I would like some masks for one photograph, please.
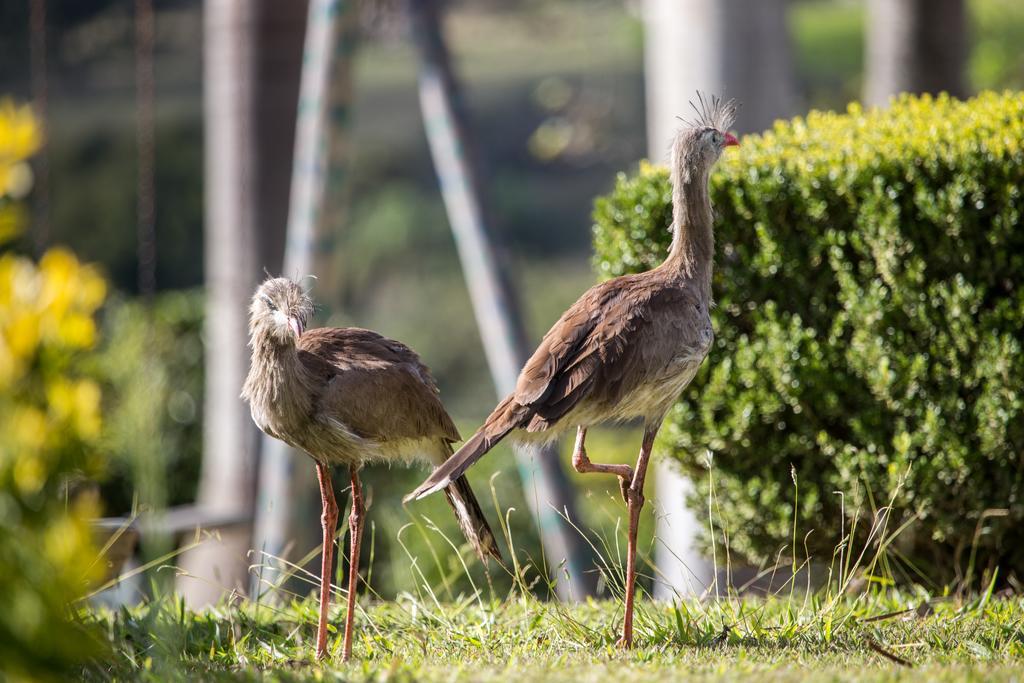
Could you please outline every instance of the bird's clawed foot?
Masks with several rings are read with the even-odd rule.
[[[645,499],[641,488],[633,486],[631,481],[620,479],[620,487],[623,499],[632,514],[633,510],[638,511],[644,506]]]
[[[572,463],[575,470],[580,473],[601,473],[612,474],[618,477],[621,494],[625,502],[629,502],[628,491],[633,479],[633,468],[625,464],[595,464],[590,461],[581,437],[578,437],[572,458]],[[582,435],[586,432],[581,430]]]
[[[633,644],[631,636],[627,638],[624,634],[623,636],[618,639],[616,643],[616,648],[624,650],[632,649]]]
[[[580,473],[585,473],[591,471],[592,464],[588,457],[585,446],[581,443],[578,443],[572,455],[572,464],[575,470]]]

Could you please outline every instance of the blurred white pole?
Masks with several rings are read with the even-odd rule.
[[[794,114],[797,107],[796,87],[785,16],[786,0],[644,0],[646,100],[647,106],[648,155],[653,162],[666,163],[670,142],[679,122],[676,117],[692,114],[689,104],[699,90],[735,98],[742,103],[736,127],[741,131],[757,131],[770,126],[774,119]],[[685,507],[685,499],[693,485],[669,463],[656,458],[656,508],[658,545],[655,562],[666,579],[655,586],[655,597],[662,598],[700,593],[713,579],[711,563],[694,548],[694,542],[704,522]],[[707,362],[716,362],[714,350]]]

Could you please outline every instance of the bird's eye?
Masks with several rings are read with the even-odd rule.
[[[713,134],[713,141],[717,144],[721,144],[723,140],[723,138],[722,134],[718,131],[714,131]]]
[[[264,294],[265,295],[261,295],[261,299],[265,304],[271,311],[277,311],[277,306],[270,297]]]

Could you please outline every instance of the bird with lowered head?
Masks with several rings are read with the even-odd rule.
[[[291,279],[271,278],[261,284],[251,300],[249,320],[251,367],[241,395],[249,403],[252,417],[263,432],[305,452],[315,461],[323,507],[322,522],[323,542],[319,619],[316,650],[317,658],[325,657],[333,546],[338,513],[331,482],[330,467],[347,467],[351,483],[350,554],[343,660],[350,657],[364,507],[359,472],[363,464],[424,461],[438,466],[453,453],[452,444],[461,438],[439,398],[439,391],[429,370],[408,346],[363,328],[305,328],[314,310],[310,297]],[[442,487],[464,534],[480,557],[501,559],[496,540],[465,477],[454,477]]]

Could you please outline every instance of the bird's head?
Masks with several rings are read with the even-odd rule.
[[[684,124],[677,133],[673,142],[672,155],[672,171],[683,183],[698,178],[706,178],[723,151],[730,146],[739,146],[739,141],[729,130],[735,121],[737,106],[734,100],[724,100],[717,96],[707,96],[698,91],[697,102],[690,103],[697,116],[690,119],[681,119]]]
[[[263,282],[255,292],[250,307],[249,330],[252,338],[263,337],[282,345],[294,344],[304,331],[306,324],[313,312],[313,303],[309,296],[292,280],[285,278],[271,278]]]

